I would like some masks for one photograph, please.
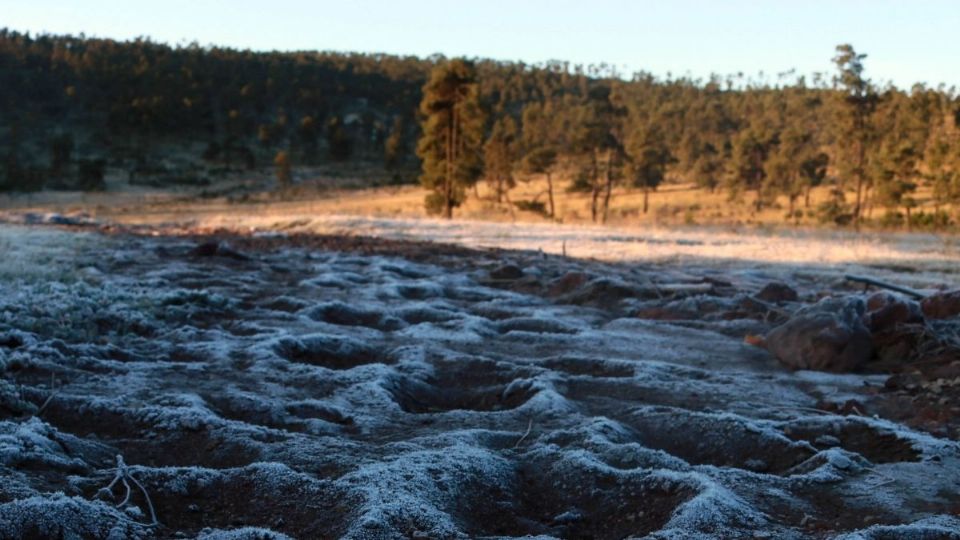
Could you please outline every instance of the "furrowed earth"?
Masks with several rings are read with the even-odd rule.
[[[516,538],[960,538],[960,447],[952,414],[959,411],[960,373],[928,392],[923,372],[909,370],[893,382],[886,366],[844,374],[788,370],[766,350],[744,342],[744,336],[764,335],[798,306],[825,296],[860,293],[833,265],[731,264],[700,260],[612,263],[525,251],[483,250],[424,242],[310,234],[163,234],[163,230],[29,227],[0,225],[0,446],[0,538]],[[925,288],[943,276],[887,267],[883,277]],[[770,282],[787,283],[799,299],[757,299]],[[960,358],[946,348],[938,367]],[[936,406],[942,417],[928,418],[927,406]]]

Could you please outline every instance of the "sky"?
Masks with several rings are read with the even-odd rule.
[[[15,30],[128,39],[141,36],[172,44],[194,42],[260,50],[320,50],[374,52],[422,56],[437,54],[539,62],[558,59],[585,64],[607,62],[626,75],[640,70],[658,75],[702,77],[742,73],[757,80],[761,71],[774,83],[777,74],[794,68],[798,74],[833,73],[832,59],[836,44],[852,43],[858,52],[867,53],[866,74],[876,81],[909,89],[914,83],[960,85],[960,0],[548,0],[336,0],[165,0],[161,2],[121,0],[0,0],[0,26]]]

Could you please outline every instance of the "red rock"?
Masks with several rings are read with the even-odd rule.
[[[803,308],[793,315],[788,321],[769,332],[766,337],[767,348],[784,364],[794,369],[807,369],[840,372],[852,371],[871,358],[873,351],[870,332],[864,322],[865,310],[864,300],[857,297],[826,298],[816,304]]]
[[[770,282],[760,292],[756,294],[756,298],[769,302],[779,303],[780,302],[793,302],[797,301],[799,297],[797,291],[786,284],[781,282]]]
[[[866,305],[870,330],[875,333],[893,329],[900,325],[907,324],[921,324],[925,321],[920,305],[916,302],[888,292],[880,292],[872,295],[867,299]]]
[[[932,295],[925,298],[921,301],[922,310],[925,316],[932,319],[943,319],[952,318],[960,315],[960,290],[953,290]]]
[[[548,287],[547,294],[550,296],[558,296],[570,293],[582,286],[589,280],[589,276],[585,273],[576,271],[570,271],[550,283]]]

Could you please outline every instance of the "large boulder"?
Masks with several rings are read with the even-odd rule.
[[[788,320],[768,333],[765,340],[768,350],[782,362],[793,369],[806,369],[839,372],[847,372],[853,370],[870,359],[873,351],[870,332],[865,321],[866,308],[864,300],[858,297],[831,297],[799,310]]]

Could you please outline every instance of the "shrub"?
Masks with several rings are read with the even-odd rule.
[[[533,212],[546,217],[548,213],[544,203],[540,201],[527,200],[514,201],[514,205],[518,210]]]

